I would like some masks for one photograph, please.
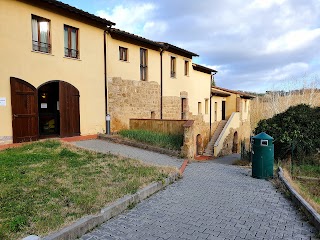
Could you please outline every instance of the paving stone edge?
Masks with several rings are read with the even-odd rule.
[[[130,207],[135,205],[162,189],[179,179],[181,175],[179,173],[169,174],[169,177],[165,179],[161,182],[155,182],[140,190],[136,193],[132,195],[128,195],[121,198],[114,203],[102,209],[99,214],[93,215],[89,215],[82,218],[71,225],[64,228],[49,235],[45,237],[41,238],[35,235],[31,235],[21,240],[70,240],[78,238],[98,226],[110,219],[118,215]]]
[[[299,206],[308,217],[310,222],[314,225],[317,230],[320,231],[320,216],[312,207],[309,203],[304,200],[301,196],[289,183],[285,178],[281,167],[279,167],[278,170],[278,176],[282,183],[283,183],[290,193],[292,197],[293,202]]]

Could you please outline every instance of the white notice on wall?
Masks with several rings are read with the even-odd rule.
[[[4,97],[0,97],[0,106],[6,106],[6,98]]]
[[[41,103],[41,108],[43,109],[47,109],[47,103]]]

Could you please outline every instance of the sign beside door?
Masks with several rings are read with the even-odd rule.
[[[4,97],[0,97],[0,106],[6,106],[6,98]]]

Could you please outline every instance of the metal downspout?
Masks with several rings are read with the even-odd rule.
[[[107,30],[104,31],[104,79],[105,95],[105,115],[106,131],[107,133],[107,119],[106,119],[108,112],[108,96],[107,79],[107,50],[106,39],[106,35],[108,32],[109,27]]]
[[[163,54],[162,56],[164,49],[160,49],[160,119],[163,119]]]

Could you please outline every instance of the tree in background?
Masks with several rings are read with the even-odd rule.
[[[283,159],[292,153],[296,156],[301,156],[314,154],[320,146],[320,107],[312,107],[305,104],[301,104],[296,106],[290,107],[285,112],[277,114],[271,118],[262,120],[258,124],[255,130],[255,135],[261,132],[265,132],[274,138],[275,152],[275,159]]]
[[[279,113],[286,111],[289,107],[298,105],[299,104],[306,104],[314,107],[316,106],[320,106],[320,78],[317,76],[313,77],[309,76],[301,84],[301,81],[294,81],[294,80],[283,82],[282,84],[275,87],[274,90],[266,92],[266,94],[258,96],[252,100],[250,111],[251,121],[251,126],[253,130],[257,125],[260,120],[270,118]],[[280,91],[276,89],[285,89]]]

